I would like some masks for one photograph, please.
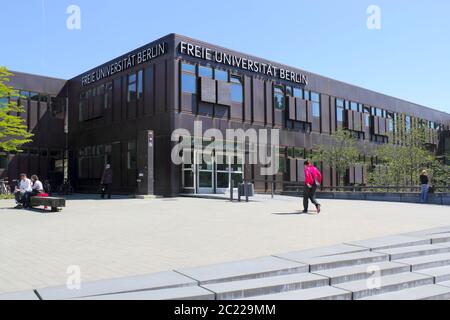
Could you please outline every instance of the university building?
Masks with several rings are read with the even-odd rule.
[[[305,71],[175,34],[171,34],[68,80],[56,79],[16,72],[10,84],[21,91],[20,103],[26,107],[26,119],[29,130],[35,134],[33,143],[24,147],[24,152],[19,154],[1,154],[1,177],[16,177],[20,172],[35,173],[58,184],[66,176],[78,192],[97,191],[104,165],[109,162],[113,169],[113,190],[117,193],[131,193],[154,194],[170,196],[182,193],[222,193],[244,179],[253,181],[257,191],[269,191],[272,182],[276,182],[277,188],[283,188],[283,182],[302,182],[303,159],[307,158],[316,144],[329,143],[329,136],[341,127],[352,131],[361,147],[361,160],[366,164],[349,169],[345,180],[347,185],[364,185],[367,181],[367,168],[377,161],[369,152],[382,143],[401,143],[406,132],[415,126],[426,129],[428,147],[439,155],[448,152],[450,147],[450,114],[354,86]],[[201,121],[203,132],[214,127],[222,131],[224,137],[226,129],[280,129],[280,171],[276,175],[262,176],[258,165],[242,163],[235,153],[241,146],[233,141],[223,141],[223,148],[214,150],[213,159],[224,156],[225,162],[207,163],[198,160],[203,150],[194,150],[193,163],[175,164],[170,160],[173,147],[178,142],[171,139],[174,129],[183,128],[193,133],[195,121]],[[321,167],[324,174],[324,186],[335,186],[339,183],[334,170],[322,162]],[[190,143],[194,144],[202,136],[193,136]]]

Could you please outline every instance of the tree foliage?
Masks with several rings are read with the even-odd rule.
[[[357,146],[357,140],[349,130],[338,130],[330,136],[331,141],[329,143],[325,144],[316,145],[312,154],[313,161],[321,161],[335,169],[338,175],[338,180],[340,181],[340,185],[344,185],[344,180],[347,169],[358,164],[360,151],[359,153]]]
[[[7,85],[12,74],[4,67],[0,67],[0,150],[7,152],[19,152],[22,145],[32,141],[30,138],[34,135],[27,131],[27,126],[24,118],[19,115],[25,113],[25,109],[17,103],[18,99],[20,96],[17,90],[12,87]]]
[[[422,170],[427,169],[432,179],[432,183],[438,185],[444,185],[449,183],[449,167],[436,159],[434,154],[427,148],[426,139],[426,130],[419,128],[412,128],[404,133],[402,144],[391,144],[391,143],[380,145],[376,150],[375,154],[378,159],[378,163],[370,172],[370,184],[381,186],[417,186],[419,183],[419,177]]]

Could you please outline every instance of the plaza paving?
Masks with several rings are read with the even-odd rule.
[[[232,203],[221,200],[187,198],[153,199],[122,199],[104,200],[76,198],[67,201],[67,207],[60,214],[10,209],[14,201],[0,200],[0,292],[12,292],[65,284],[68,276],[67,267],[75,265],[81,268],[82,281],[88,281],[151,273],[265,256],[388,235],[450,225],[450,211],[448,206],[421,205],[415,204],[334,200],[322,200],[323,212],[319,215],[299,215],[301,199],[277,196],[274,200],[262,196],[249,203]]]

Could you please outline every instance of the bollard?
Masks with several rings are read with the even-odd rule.
[[[231,183],[230,194],[230,200],[232,203],[233,199],[233,194],[234,182],[232,179]]]
[[[273,200],[274,196],[275,184],[276,183],[272,182],[271,187],[271,197]]]
[[[244,184],[244,190],[246,202],[249,202],[248,191],[247,189],[248,185],[246,181]]]

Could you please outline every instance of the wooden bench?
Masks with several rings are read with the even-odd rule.
[[[31,197],[30,200],[30,206],[32,207],[45,206],[50,207],[52,212],[57,212],[59,208],[65,207],[65,202],[67,201],[63,198],[55,197]]]

